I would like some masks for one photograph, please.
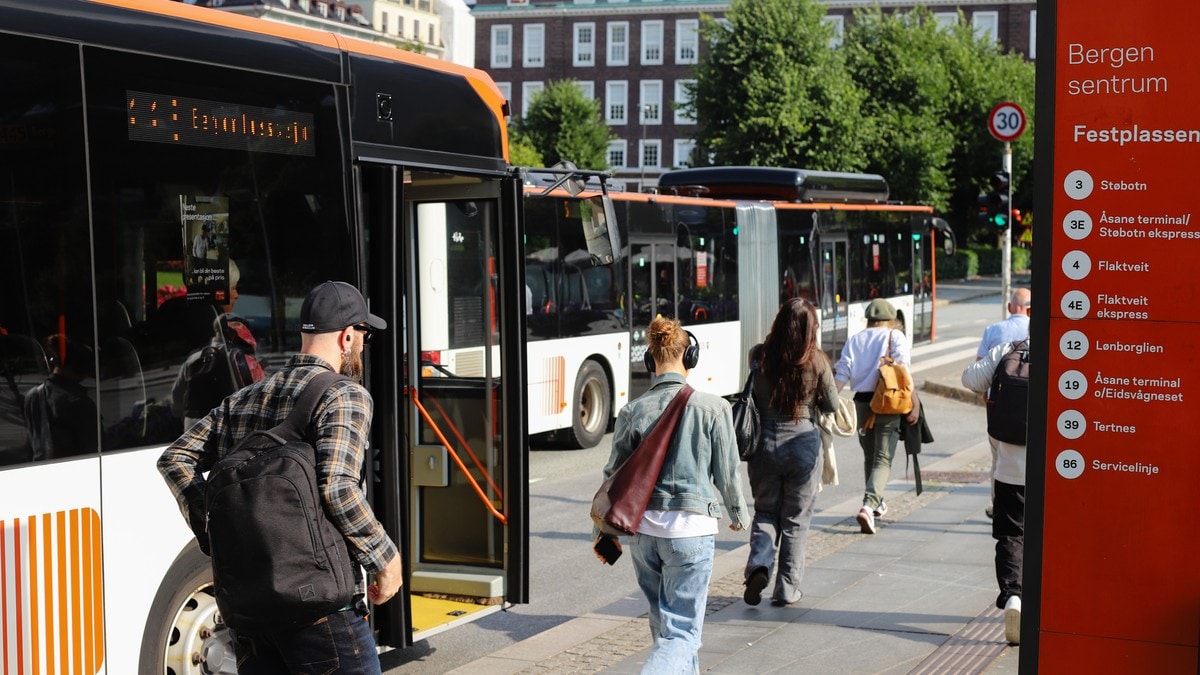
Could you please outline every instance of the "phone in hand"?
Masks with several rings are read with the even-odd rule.
[[[612,565],[619,559],[622,554],[622,549],[618,538],[601,535],[597,539],[594,545],[594,549],[597,555],[608,565]]]

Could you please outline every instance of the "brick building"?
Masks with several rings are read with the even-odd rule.
[[[579,83],[585,94],[600,101],[604,118],[618,138],[609,145],[609,162],[616,182],[631,190],[655,183],[661,171],[687,165],[694,144],[690,137],[696,124],[676,111],[703,48],[698,32],[700,13],[722,18],[729,3],[688,0],[477,0],[472,11],[476,20],[476,67],[489,72],[509,101],[514,116],[522,115],[532,95],[554,80],[573,79]],[[926,0],[919,2],[877,1],[885,10],[904,10],[920,4],[930,8],[939,22],[958,22],[960,12],[982,38],[998,40],[1006,49],[1036,59],[1036,0]],[[827,18],[839,36],[855,10],[876,4],[876,0],[825,0]]]

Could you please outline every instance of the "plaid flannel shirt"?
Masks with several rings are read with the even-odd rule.
[[[360,484],[374,402],[368,392],[359,384],[343,380],[333,384],[318,403],[310,430],[314,430],[319,490],[328,515],[347,541],[352,555],[368,572],[375,573],[383,569],[397,550],[370,508]],[[270,429],[286,419],[304,386],[323,370],[332,370],[330,364],[315,355],[296,354],[280,371],[227,397],[221,405],[191,427],[165,451],[159,460],[158,466],[187,520],[190,513],[203,513],[205,487],[205,475],[220,457],[251,432]]]

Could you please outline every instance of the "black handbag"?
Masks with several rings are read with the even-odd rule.
[[[753,363],[743,390],[732,405],[734,431],[740,458],[744,461],[749,460],[757,451],[760,440],[760,416],[753,395],[753,384],[757,363]]]
[[[670,442],[693,390],[690,385],[684,384],[665,410],[663,416],[643,438],[640,444],[604,482],[594,496],[591,509],[591,517],[598,530],[605,536],[631,535],[635,534],[660,476]]]

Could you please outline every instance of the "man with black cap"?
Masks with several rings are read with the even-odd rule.
[[[221,405],[188,429],[160,458],[158,466],[195,533],[204,531],[205,472],[225,453],[251,432],[272,428],[286,419],[302,390],[318,373],[333,370],[351,379],[335,381],[319,400],[313,415],[318,482],[325,511],[344,538],[353,559],[376,578],[366,593],[372,604],[382,604],[396,594],[402,582],[401,559],[398,550],[372,512],[361,484],[374,402],[361,383],[363,349],[376,330],[386,329],[386,322],[368,311],[363,296],[350,283],[328,281],[314,288],[301,307],[301,349],[279,371],[228,396]],[[356,607],[347,607],[298,630],[239,637],[236,644],[240,673],[290,672],[301,668],[297,661],[335,661],[339,673],[380,673],[380,666],[370,626]]]
[[[866,329],[850,337],[842,349],[840,358],[834,366],[834,379],[839,392],[848,384],[854,392],[854,399],[859,423],[864,425],[859,431],[859,442],[864,454],[866,481],[863,504],[857,516],[861,531],[866,534],[875,534],[877,530],[876,520],[887,513],[888,508],[883,499],[883,491],[890,476],[891,464],[898,443],[902,414],[873,414],[870,405],[878,380],[881,358],[890,355],[895,363],[910,367],[910,344],[904,331],[899,328],[896,308],[884,298],[870,301],[865,311]],[[919,420],[919,403],[914,395],[914,407],[904,420],[911,425]],[[873,418],[873,423],[868,429],[864,423]]]

